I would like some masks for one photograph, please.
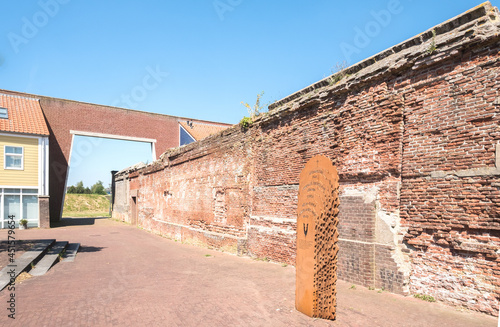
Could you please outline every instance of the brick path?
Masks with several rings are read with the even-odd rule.
[[[55,238],[59,241],[80,242],[81,248],[74,263],[59,263],[43,276],[31,278],[16,286],[16,321],[7,317],[6,302],[9,296],[6,291],[0,292],[0,326],[225,326],[453,326],[497,326],[497,318],[475,313],[461,312],[443,305],[370,290],[359,286],[350,290],[350,284],[338,282],[338,320],[334,322],[310,318],[294,310],[295,267],[256,261],[206,249],[178,243],[123,224],[105,219],[96,219],[94,225],[63,227],[46,230],[36,230],[16,231],[16,237],[23,239]],[[1,230],[0,238],[5,241],[6,231]]]

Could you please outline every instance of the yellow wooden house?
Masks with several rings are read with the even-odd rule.
[[[17,228],[20,219],[26,219],[29,227],[48,227],[43,225],[48,222],[48,217],[41,217],[40,211],[44,212],[47,210],[40,210],[41,206],[48,206],[48,167],[49,131],[38,99],[28,98],[0,93],[0,228],[9,228],[9,221],[13,220]]]

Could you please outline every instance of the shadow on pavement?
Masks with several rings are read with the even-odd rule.
[[[104,247],[87,246],[81,245],[78,250],[78,253],[86,252],[90,253],[95,252],[99,252],[106,248]]]
[[[51,222],[51,228],[65,227],[70,226],[82,226],[93,225],[95,224],[95,220],[102,219],[107,219],[110,217],[106,217],[84,218],[80,218],[64,217],[66,218],[62,218],[59,222]]]
[[[47,242],[47,239],[34,239],[30,240],[16,240],[15,245],[16,253],[20,252],[24,252],[30,250],[37,250],[38,243],[43,242]],[[78,248],[78,253],[83,252],[97,252],[101,251],[107,247],[88,246],[82,245]],[[8,241],[0,241],[0,253],[8,251],[9,246]]]
[[[0,253],[8,251],[8,248],[14,246],[16,251],[17,252],[21,251],[24,252],[31,249],[36,243],[36,242],[41,240],[14,240],[9,247],[9,241],[7,240],[3,240],[1,241],[0,242]]]

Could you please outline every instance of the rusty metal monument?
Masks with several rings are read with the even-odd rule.
[[[338,236],[337,226],[338,222],[339,203],[338,190],[339,186],[337,169],[327,157],[318,155],[308,161],[300,175],[299,187],[297,227],[296,283],[296,309],[308,316],[334,320],[336,316],[336,292],[337,270]]]

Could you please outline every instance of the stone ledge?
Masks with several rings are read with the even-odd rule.
[[[489,176],[493,176],[500,175],[500,169],[495,167],[485,167],[481,168],[477,168],[461,170],[441,171],[437,171],[431,172],[430,177],[435,178],[444,178],[448,176],[466,177]]]
[[[176,223],[164,221],[156,218],[152,218],[153,221],[168,225],[173,227],[177,227],[185,229],[190,231],[195,232],[202,234],[207,237],[217,237],[223,239],[244,240],[248,239],[245,237],[239,237],[234,235],[221,233],[192,227],[193,226],[184,225]]]
[[[497,8],[492,6],[490,2],[485,2],[416,36],[377,54],[339,72],[321,80],[270,105],[268,118],[278,112],[317,103],[328,94],[348,90],[359,85],[381,78],[388,74],[395,74],[401,70],[408,68],[414,70],[434,64],[447,58],[459,54],[459,49],[499,38],[500,34],[500,16]],[[336,83],[331,82],[340,78],[341,80]],[[268,119],[260,118],[263,122]]]
[[[247,228],[250,230],[255,230],[260,233],[269,234],[275,234],[292,235],[296,235],[296,231],[294,230],[290,230],[284,229],[277,227],[272,227],[260,226],[252,225]]]

